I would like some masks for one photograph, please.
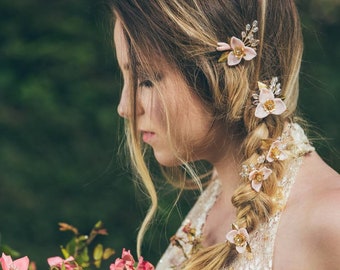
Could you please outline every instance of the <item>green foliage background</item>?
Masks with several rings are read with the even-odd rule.
[[[61,220],[75,225],[83,232],[91,229],[93,224],[100,219],[105,223],[110,235],[100,240],[120,251],[123,246],[134,250],[136,232],[148,202],[141,196],[135,200],[135,190],[130,172],[118,152],[122,135],[123,126],[116,113],[121,82],[112,47],[110,21],[104,2],[91,0],[74,1],[2,0],[0,4],[0,234],[0,244],[5,243],[27,255],[42,269],[47,267],[46,258],[60,254],[58,244],[64,244],[71,235],[59,232],[57,224]],[[339,75],[340,43],[339,33],[340,19],[340,4],[336,1],[299,0],[299,4],[302,17],[306,48],[301,76],[300,108],[306,118],[323,138],[315,140],[315,145],[326,161],[339,171],[338,151],[340,146],[339,129],[340,116],[338,107],[340,83]],[[184,199],[181,208],[173,213],[172,221],[168,223],[166,219],[157,220],[154,227],[158,233],[148,235],[149,244],[145,244],[145,256],[155,262],[166,246],[166,240],[178,226],[180,213],[188,210],[188,205]],[[166,209],[175,195],[173,191],[165,196],[162,204]]]

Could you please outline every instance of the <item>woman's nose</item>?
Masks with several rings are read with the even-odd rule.
[[[139,115],[143,113],[142,107],[139,100],[138,95],[134,98],[136,99],[134,108],[130,105],[133,104],[133,97],[130,92],[126,87],[124,87],[122,92],[119,104],[117,109],[118,113],[122,118],[128,119],[132,118],[131,117],[134,109],[136,111],[136,115]]]
[[[123,118],[128,119],[130,116],[130,114],[128,110],[131,110],[126,102],[123,98],[122,96],[121,98],[117,108],[118,114]]]

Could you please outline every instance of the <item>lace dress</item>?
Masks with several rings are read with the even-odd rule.
[[[293,142],[293,146],[290,151],[291,160],[286,174],[279,183],[282,191],[282,195],[278,200],[279,205],[281,210],[277,211],[268,221],[259,225],[250,235],[250,239],[249,243],[253,253],[246,253],[239,254],[235,261],[230,265],[225,267],[223,270],[271,270],[273,265],[274,243],[281,215],[290,193],[291,188],[293,185],[304,155],[309,152],[314,151],[314,149],[309,143],[302,129],[299,125],[294,123],[289,125],[289,135]],[[183,230],[190,222],[190,227],[196,229],[196,235],[201,235],[208,214],[215,202],[219,194],[221,185],[219,180],[215,180],[205,190],[189,213],[176,234],[177,237],[184,238],[188,236]],[[183,250],[177,246],[170,244],[157,265],[156,270],[180,269],[180,265],[186,260],[185,254],[190,254],[192,244],[182,244]]]

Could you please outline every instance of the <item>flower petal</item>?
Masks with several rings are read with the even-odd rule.
[[[70,262],[75,260],[73,256],[68,257],[65,261],[64,259],[64,262]]]
[[[12,260],[11,256],[7,256],[6,254],[2,253],[2,255],[0,259],[2,269],[5,270],[9,270],[9,268],[13,261]]]
[[[267,155],[266,158],[268,162],[272,162],[275,160],[284,160],[288,158],[288,156],[284,151],[282,143],[278,140],[274,142],[273,141],[272,145],[271,145]]]
[[[263,178],[264,180],[268,179],[268,177],[272,174],[272,170],[266,167],[264,167],[260,170],[263,174]]]
[[[288,157],[288,155],[283,151],[282,150],[278,158],[278,159],[282,161],[282,160],[286,160]]]
[[[224,51],[231,50],[231,46],[227,43],[223,42],[219,42],[217,43],[218,47],[215,49],[218,51]]]
[[[268,100],[274,100],[274,95],[272,91],[267,89],[261,89],[259,97],[259,101],[260,103],[264,103]]]
[[[256,174],[257,172],[258,174],[258,170],[255,169],[253,170],[249,173],[248,179],[250,180],[254,180],[253,179]]]
[[[286,106],[284,102],[279,98],[275,98],[274,100],[275,104],[275,110],[271,112],[273,113],[271,114],[279,115],[283,113],[286,109]]]
[[[16,269],[21,270],[27,270],[29,265],[29,260],[27,256],[20,258],[14,261],[13,263],[16,267]]]
[[[132,255],[131,254],[130,250],[125,250],[127,249],[123,248],[122,255],[122,257],[121,257],[126,263],[131,262],[133,265],[135,261]]]
[[[144,260],[143,257],[140,257],[138,263],[136,270],[154,270],[154,266],[149,262]]]
[[[241,47],[242,48],[246,47],[245,46],[243,42],[241,42],[243,41],[233,36],[230,41],[230,45],[232,49],[239,48]]]
[[[123,260],[119,258],[118,257],[115,261],[115,263],[112,263],[110,266],[110,270],[124,270],[125,268],[125,264],[124,260]]]
[[[247,245],[243,245],[245,246],[236,246],[236,250],[240,253],[241,253],[241,254],[245,252],[246,250]]]
[[[234,244],[235,243],[234,238],[237,234],[239,232],[236,230],[231,230],[231,231],[227,233],[226,238],[229,242]]]
[[[269,151],[266,157],[267,161],[269,162],[273,162],[274,160],[271,156]]]
[[[246,241],[249,242],[249,235],[246,229],[245,228],[241,228],[238,230],[238,234],[239,233],[245,236],[246,237]]]
[[[266,111],[261,103],[259,103],[256,108],[255,112],[255,116],[259,118],[264,118],[270,114]]]
[[[262,182],[258,182],[253,180],[251,183],[252,188],[256,191],[259,192],[262,186]]]
[[[252,58],[256,57],[257,53],[256,52],[253,48],[249,47],[245,47],[244,52],[245,54],[243,58],[248,61],[254,59]]]
[[[230,66],[234,66],[240,63],[242,58],[239,58],[234,55],[234,52],[230,52],[228,56],[228,65]]]
[[[47,261],[50,267],[51,266],[55,266],[63,263],[64,260],[60,257],[58,256],[54,256],[56,257],[51,257],[47,259]]]

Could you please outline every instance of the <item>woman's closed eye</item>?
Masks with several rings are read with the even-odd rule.
[[[139,82],[138,86],[141,87],[151,88],[155,85],[154,84],[151,80],[141,80],[143,81]]]

